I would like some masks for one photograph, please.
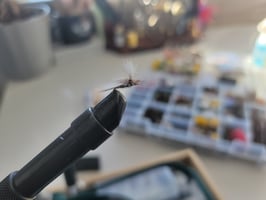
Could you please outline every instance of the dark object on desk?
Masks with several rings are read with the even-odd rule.
[[[72,44],[79,43],[87,41],[92,37],[94,28],[94,24],[92,16],[89,14],[83,14],[85,15],[69,16],[59,16],[57,20],[58,29],[60,36],[59,36],[61,40],[64,44]]]
[[[154,96],[154,100],[159,101],[157,102],[167,103],[169,102],[171,94],[172,94],[172,91],[159,90],[159,88],[156,92],[155,90]]]
[[[68,190],[67,192],[69,197],[76,195],[78,192],[78,187],[76,184],[76,172],[81,171],[95,170],[99,170],[100,168],[99,158],[97,157],[91,157],[89,158],[83,158],[79,159],[76,163],[67,168],[64,172],[64,175]]]
[[[81,171],[94,170],[100,170],[101,168],[100,159],[97,157],[85,157],[83,158],[82,158],[75,163],[75,167],[77,171]]]
[[[228,85],[233,86],[237,84],[237,82],[236,78],[224,75],[223,75],[219,77],[220,84],[221,83]]]
[[[175,103],[178,105],[191,107],[193,102],[193,97],[189,97],[184,95],[180,95],[176,98]]]
[[[64,177],[66,182],[67,188],[67,194],[69,197],[74,196],[78,194],[78,187],[76,183],[76,172],[75,165],[73,164],[64,171]]]
[[[121,93],[116,90],[114,90],[105,98],[93,108],[89,108],[71,123],[71,127],[69,128],[53,142],[21,169],[19,171],[12,173],[3,180],[0,184],[0,200],[15,200],[32,199],[45,187],[64,171],[72,164],[89,151],[95,149],[102,144],[105,140],[111,136],[111,132],[119,125],[126,103],[124,98]]]
[[[84,42],[91,38],[95,31],[95,25],[93,16],[89,10],[90,6],[90,0],[71,0],[67,1],[63,0],[51,1],[51,6],[53,10],[51,17],[52,21],[52,30],[53,40],[60,43],[67,44],[74,44]]]
[[[219,89],[215,87],[209,87],[207,86],[203,88],[203,92],[209,95],[214,95],[215,96],[219,94]]]
[[[122,53],[134,52],[162,47],[165,43],[190,44],[198,40],[201,34],[201,28],[199,24],[198,15],[199,13],[198,0],[186,0],[188,1],[176,0],[175,2],[157,1],[150,3],[139,1],[123,1],[111,2],[107,0],[97,0],[96,3],[102,12],[104,17],[105,47],[112,50]]]
[[[157,123],[158,125],[161,121],[163,116],[163,111],[153,108],[149,108],[145,111],[144,116],[144,117],[149,119],[152,123]]]
[[[66,169],[64,173],[65,180],[67,185],[70,186],[74,185],[75,183],[76,185],[76,178],[75,173],[76,175],[76,170],[75,165],[72,165]]]

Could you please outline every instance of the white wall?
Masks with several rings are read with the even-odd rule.
[[[216,24],[230,24],[251,23],[255,23],[261,20],[266,17],[266,1],[264,0],[208,0],[210,3],[216,5],[218,9],[218,12],[216,16],[215,23]]]

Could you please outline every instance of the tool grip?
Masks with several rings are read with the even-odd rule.
[[[12,180],[13,174],[9,174],[11,175],[8,175],[5,179],[0,182],[0,188],[1,200],[24,200],[23,198],[19,197],[13,189],[12,184]]]

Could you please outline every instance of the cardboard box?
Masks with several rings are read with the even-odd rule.
[[[149,161],[132,167],[117,171],[109,173],[107,173],[96,175],[92,177],[87,177],[85,181],[86,183],[86,187],[89,187],[94,184],[100,182],[105,181],[119,177],[129,174],[160,164],[168,162],[174,162],[178,161],[184,164],[193,168],[199,175],[210,191],[217,200],[223,200],[223,199],[216,186],[210,177],[207,170],[202,162],[198,156],[193,150],[189,149],[181,151],[179,151],[154,160]]]

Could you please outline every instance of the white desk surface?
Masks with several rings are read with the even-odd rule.
[[[132,60],[138,67],[138,72],[145,71],[153,59],[162,55],[159,50],[124,56],[105,51],[99,39],[95,39],[88,44],[59,50],[56,51],[57,66],[38,79],[21,83],[10,83],[5,93],[0,115],[0,175],[1,179],[11,172],[20,168],[68,127],[71,121],[79,115],[85,108],[85,95],[88,89],[96,88],[100,85],[112,82],[116,78],[125,76],[122,65],[126,59]],[[226,200],[266,200],[266,167],[260,167],[244,162],[216,157],[212,157],[200,154],[201,158],[205,164],[211,176],[216,183],[220,191]],[[103,171],[110,171],[137,164],[169,153],[178,150],[178,147],[157,143],[153,141],[145,140],[141,137],[127,134],[116,134],[97,150],[87,155],[100,155],[102,162]],[[202,44],[208,52],[224,50],[230,50],[245,54],[250,53],[256,34],[255,25],[210,28]]]

